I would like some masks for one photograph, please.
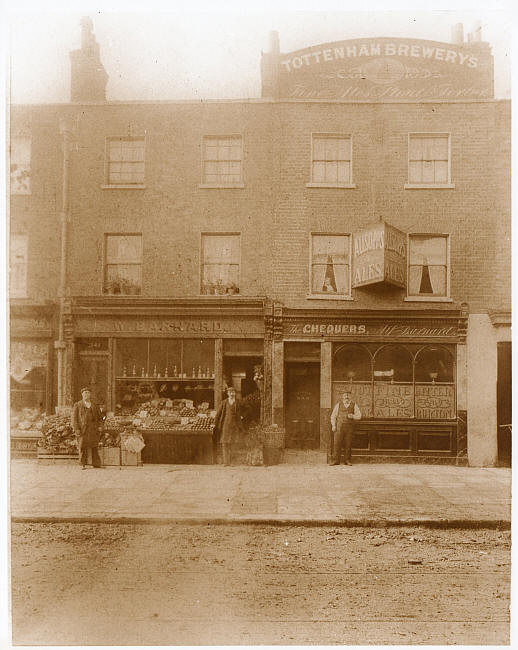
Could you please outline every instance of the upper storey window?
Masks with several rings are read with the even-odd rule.
[[[202,186],[207,187],[243,187],[243,144],[241,135],[230,135],[228,136],[205,136],[203,139],[203,155]]]
[[[446,299],[449,294],[449,237],[445,235],[423,234],[411,234],[409,238],[409,254],[408,293],[409,299],[418,300]]]
[[[140,295],[142,286],[142,236],[138,234],[110,234],[105,236],[105,261],[103,293],[113,295]]]
[[[31,154],[31,139],[28,137],[14,137],[11,139],[10,156],[10,186],[12,194],[23,194],[27,195],[31,193],[30,176]]]
[[[428,188],[447,188],[454,187],[451,181],[450,146],[450,136],[446,134],[409,134],[409,143],[408,180],[407,189],[423,187]]]
[[[240,247],[240,235],[236,233],[215,233],[213,234],[202,234],[201,247],[201,294],[216,295],[230,294],[230,295],[239,293]]]
[[[310,297],[328,297],[342,298],[350,296],[350,236],[339,234],[319,234],[311,234],[311,292]]]
[[[144,183],[144,168],[145,142],[143,137],[116,137],[107,139],[107,175],[106,182],[111,186],[142,186]]]
[[[350,187],[352,182],[352,168],[351,139],[350,135],[330,134],[312,134],[311,179],[309,186],[326,187]]]

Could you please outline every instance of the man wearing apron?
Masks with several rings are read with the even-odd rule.
[[[361,419],[361,413],[357,404],[351,400],[351,391],[345,390],[342,394],[341,399],[335,406],[331,414],[331,421],[333,436],[333,453],[330,465],[339,465],[343,447],[346,465],[352,465],[351,460],[351,456],[352,442],[354,430],[354,422]]]

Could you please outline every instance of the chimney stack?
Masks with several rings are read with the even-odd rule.
[[[458,45],[462,45],[464,42],[463,23],[457,23],[452,27],[451,32],[451,40],[452,44]]]
[[[279,89],[279,70],[280,46],[279,35],[277,31],[271,31],[269,34],[269,52],[262,52],[261,67],[261,96],[274,98],[278,97]]]
[[[85,102],[106,101],[106,88],[108,76],[100,60],[100,49],[93,33],[93,23],[90,17],[83,17],[80,22],[81,26],[81,49],[70,52],[71,68],[71,102]]]

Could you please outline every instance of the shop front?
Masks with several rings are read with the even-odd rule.
[[[329,418],[333,406],[346,388],[351,392],[362,413],[362,420],[357,424],[352,453],[364,461],[398,460],[402,462],[466,462],[465,360],[465,319],[459,310],[443,310],[439,313],[407,312],[359,312],[346,318],[336,318],[320,313],[283,310],[284,343],[284,417],[287,440],[295,447],[310,447],[328,450],[331,438]]]
[[[147,463],[182,462],[212,462],[212,428],[214,413],[223,398],[226,387],[233,385],[243,400],[257,390],[253,381],[254,367],[263,363],[264,334],[263,302],[237,298],[226,298],[221,300],[202,299],[178,302],[124,299],[107,305],[105,300],[78,299],[73,307],[75,339],[74,370],[74,394],[78,400],[81,385],[90,385],[95,399],[101,404],[109,415],[107,422],[136,422],[146,444],[142,452],[142,462]],[[88,301],[88,315],[84,314]]]
[[[41,423],[45,413],[52,413],[54,401],[53,370],[54,364],[53,338],[54,312],[52,305],[17,305],[11,307],[10,324],[9,377],[11,451],[17,455],[35,456],[37,441],[40,436]]]

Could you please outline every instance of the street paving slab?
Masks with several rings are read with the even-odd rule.
[[[209,522],[226,523],[251,522],[356,525],[413,525],[509,527],[511,519],[511,468],[481,468],[432,465],[380,464],[358,464],[351,467],[300,462],[300,458],[295,462],[266,467],[206,465],[147,465],[140,467],[109,467],[84,471],[76,464],[44,464],[35,459],[12,459],[10,467],[10,513],[13,521],[64,521]]]

